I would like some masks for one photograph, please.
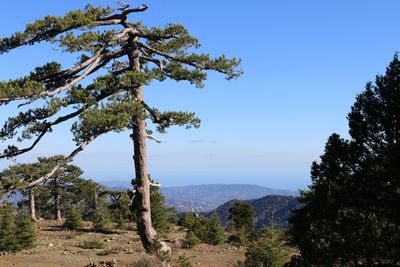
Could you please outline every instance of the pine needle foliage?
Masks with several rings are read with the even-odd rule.
[[[63,223],[64,228],[71,230],[78,230],[83,228],[83,222],[79,213],[75,208],[72,207],[67,210],[66,218],[64,224]]]

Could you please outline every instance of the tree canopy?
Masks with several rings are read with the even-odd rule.
[[[400,182],[400,170],[399,166],[400,158],[400,62],[397,54],[387,68],[385,75],[378,75],[374,83],[370,82],[366,84],[365,90],[357,96],[356,100],[348,116],[350,140],[343,139],[337,134],[333,134],[329,137],[319,163],[313,162],[311,172],[312,184],[308,190],[302,192],[300,197],[301,207],[295,210],[291,219],[293,239],[300,249],[306,264],[343,265],[363,265],[367,266],[382,265],[400,265],[399,251],[400,235]]]
[[[180,24],[168,24],[164,27],[148,27],[139,22],[129,22],[130,16],[148,9],[146,5],[136,8],[124,5],[119,8],[105,7],[96,7],[89,5],[82,10],[69,11],[66,15],[58,17],[50,15],[27,25],[24,31],[17,32],[9,37],[0,39],[0,54],[6,53],[19,47],[33,45],[43,42],[47,42],[67,53],[79,55],[75,65],[66,67],[59,62],[49,62],[36,68],[26,76],[0,82],[0,106],[16,102],[22,111],[15,116],[8,119],[0,130],[0,140],[9,142],[6,149],[0,154],[0,158],[12,158],[32,150],[55,127],[68,121],[73,121],[71,131],[77,147],[49,172],[26,185],[30,187],[41,183],[53,175],[62,165],[71,160],[90,143],[102,134],[130,130],[134,149],[135,178],[138,186],[135,195],[139,202],[138,217],[138,229],[143,244],[147,251],[152,251],[156,241],[156,231],[152,228],[150,205],[150,184],[147,171],[146,138],[157,140],[145,123],[154,122],[158,132],[163,133],[172,125],[199,128],[200,120],[193,112],[179,111],[161,111],[147,103],[143,96],[143,87],[154,81],[162,81],[169,79],[176,81],[185,81],[202,88],[207,77],[207,71],[216,71],[223,74],[228,80],[239,76],[242,72],[239,67],[240,61],[234,58],[230,59],[224,55],[214,58],[206,53],[196,53],[201,43]],[[32,140],[25,148],[14,143]],[[162,244],[162,249],[167,250],[166,245]]]

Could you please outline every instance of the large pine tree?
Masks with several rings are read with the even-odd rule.
[[[160,247],[159,251],[170,251],[165,243],[156,244],[156,232],[152,226],[150,206],[150,184],[147,171],[146,138],[153,138],[150,131],[146,130],[146,118],[157,125],[157,130],[163,134],[169,126],[176,125],[198,128],[200,121],[194,113],[169,111],[162,112],[148,104],[143,97],[143,86],[154,80],[163,81],[168,78],[177,81],[187,81],[202,88],[208,69],[223,73],[227,79],[238,77],[242,72],[238,69],[239,61],[221,56],[212,60],[208,54],[199,54],[193,53],[200,45],[197,39],[191,36],[183,26],[178,24],[169,24],[164,27],[147,27],[138,22],[132,23],[128,20],[130,15],[147,10],[147,6],[135,8],[123,6],[119,9],[95,7],[89,5],[85,9],[72,11],[61,17],[49,16],[28,25],[24,31],[16,33],[9,37],[0,39],[0,53],[6,53],[18,47],[37,44],[46,41],[60,47],[65,52],[81,54],[78,61],[73,67],[63,68],[59,62],[50,62],[36,69],[26,76],[0,83],[0,103],[4,105],[13,102],[19,102],[19,107],[25,109],[16,116],[9,119],[0,131],[0,138],[4,140],[15,140],[16,135],[21,140],[34,139],[31,144],[24,148],[11,145],[1,154],[0,158],[11,158],[31,150],[55,127],[67,121],[75,120],[72,129],[77,148],[64,158],[69,161],[89,144],[98,137],[109,132],[119,132],[130,129],[134,148],[134,160],[137,188],[135,195],[139,202],[138,217],[138,229],[144,247],[149,251],[154,251],[154,246]],[[49,178],[62,165],[58,165],[49,173],[27,185],[31,187]],[[93,78],[92,82],[79,83],[84,80],[88,80],[89,76]]]
[[[366,266],[383,265],[391,266],[400,264],[400,109],[400,61],[396,54],[393,60],[388,67],[385,74],[376,77],[375,83],[369,82],[363,92],[357,96],[356,101],[348,116],[351,140],[346,140],[335,134],[331,135],[326,144],[325,151],[319,163],[314,162],[312,166],[312,184],[308,190],[301,193],[300,199],[300,208],[296,209],[291,220],[293,226],[292,230],[293,240],[299,247],[306,264],[339,265],[362,265]]]

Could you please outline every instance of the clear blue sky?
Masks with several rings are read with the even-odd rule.
[[[262,0],[246,1],[184,1],[180,0],[158,1],[151,0],[144,2],[150,6],[146,13],[132,16],[131,21],[138,19],[149,25],[160,26],[170,22],[177,22],[185,25],[194,36],[198,37],[203,45],[201,50],[216,55],[222,54],[242,58],[245,73],[240,79],[227,82],[221,75],[210,74],[205,89],[197,89],[186,83],[166,82],[162,84],[153,84],[144,90],[149,103],[162,109],[195,111],[202,119],[202,126],[199,130],[172,129],[165,135],[160,136],[161,144],[149,143],[148,153],[150,173],[163,184],[172,185],[215,183],[248,183],[288,189],[305,188],[310,181],[309,172],[311,162],[318,159],[323,150],[326,139],[334,131],[347,137],[347,123],[346,116],[357,94],[363,90],[365,83],[384,71],[396,51],[400,50],[399,18],[400,2],[396,0],[376,1],[367,0],[303,1],[268,1]],[[119,135],[113,134],[99,138],[73,162],[85,169],[85,176],[99,180],[129,180],[132,175],[132,146],[127,132]],[[25,24],[50,13],[60,15],[71,9],[81,8],[88,3],[112,5],[113,1],[29,1],[2,2],[2,15],[0,19],[0,36],[5,37],[17,30],[22,30]],[[20,48],[0,57],[0,81],[28,73],[35,67],[55,58],[68,64],[73,64],[74,57],[49,50],[47,46]],[[35,151],[16,160],[21,161],[31,161],[39,155],[49,155],[69,152],[75,146],[66,126],[57,128]],[[17,112],[15,105],[0,109],[0,121]],[[1,161],[0,168],[6,167],[11,162]],[[132,1],[135,6],[143,2]]]

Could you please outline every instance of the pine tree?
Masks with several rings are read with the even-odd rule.
[[[29,215],[25,209],[20,209],[18,213],[18,215],[16,219],[16,242],[18,249],[25,249],[34,247],[36,244],[37,240],[34,226],[31,219]]]
[[[252,206],[248,203],[240,201],[236,201],[233,205],[229,210],[230,214],[229,219],[230,223],[230,227],[234,230],[238,231],[242,231],[247,234],[251,232],[254,228],[254,220],[255,212]]]
[[[80,215],[76,209],[71,207],[67,211],[66,217],[65,221],[63,225],[66,229],[73,230],[78,230],[82,228],[84,226]]]
[[[133,23],[129,22],[129,14],[147,11],[147,6],[136,8],[125,6],[117,9],[88,6],[84,9],[72,11],[61,17],[49,16],[28,25],[24,31],[16,33],[9,37],[0,39],[0,55],[22,46],[33,45],[46,41],[58,46],[65,52],[72,53],[74,58],[78,52],[81,56],[74,67],[63,69],[60,63],[50,62],[37,68],[26,76],[0,83],[0,105],[19,101],[19,107],[28,109],[9,119],[0,131],[0,138],[14,140],[18,133],[24,133],[18,137],[22,140],[34,138],[32,145],[26,148],[9,145],[0,158],[11,158],[31,150],[55,127],[67,121],[74,121],[72,131],[77,148],[47,174],[27,184],[26,187],[31,187],[46,180],[65,163],[69,161],[99,136],[111,132],[119,132],[130,129],[134,150],[135,178],[137,182],[136,198],[140,207],[137,211],[139,235],[146,250],[151,251],[157,238],[156,233],[152,225],[150,201],[150,184],[147,171],[146,138],[155,139],[150,131],[146,129],[146,119],[156,124],[156,130],[163,134],[171,126],[199,127],[200,121],[194,113],[169,111],[163,113],[147,104],[143,96],[143,87],[153,81],[163,81],[168,78],[177,81],[186,81],[199,87],[203,86],[207,71],[212,70],[222,73],[229,79],[237,77],[242,73],[238,69],[239,61],[222,56],[212,60],[208,54],[199,54],[191,53],[201,45],[181,24],[168,24],[165,28],[143,26],[141,22]],[[87,79],[89,75],[95,76],[93,82],[79,83]],[[170,251],[164,242],[159,250]]]
[[[16,227],[15,223],[15,219],[13,215],[13,208],[11,204],[9,203],[4,203],[0,209],[0,251],[15,251],[17,250]]]
[[[111,219],[109,211],[106,205],[106,203],[98,203],[94,212],[93,221],[93,230],[101,232],[106,232],[110,231],[112,227],[111,224]]]
[[[291,230],[293,241],[300,249],[305,263],[319,265],[342,266],[353,265],[376,266],[395,266],[400,264],[400,252],[398,244],[400,243],[400,199],[399,195],[400,189],[400,81],[400,62],[396,54],[385,74],[377,76],[374,84],[370,81],[363,92],[357,96],[356,100],[348,116],[350,131],[350,140],[346,140],[335,134],[331,135],[326,144],[324,153],[321,157],[320,162],[313,162],[311,173],[312,183],[308,190],[302,192],[299,200],[301,204],[294,212],[291,222],[293,226]]]
[[[207,231],[207,243],[211,245],[219,245],[223,243],[225,239],[224,230],[220,218],[216,212],[214,212],[207,223],[208,224]]]
[[[254,241],[250,242],[246,248],[245,256],[246,258],[244,264],[245,267],[282,267],[285,263],[289,261],[290,255],[287,248],[284,240],[284,236],[282,232],[272,226],[262,229]]]

